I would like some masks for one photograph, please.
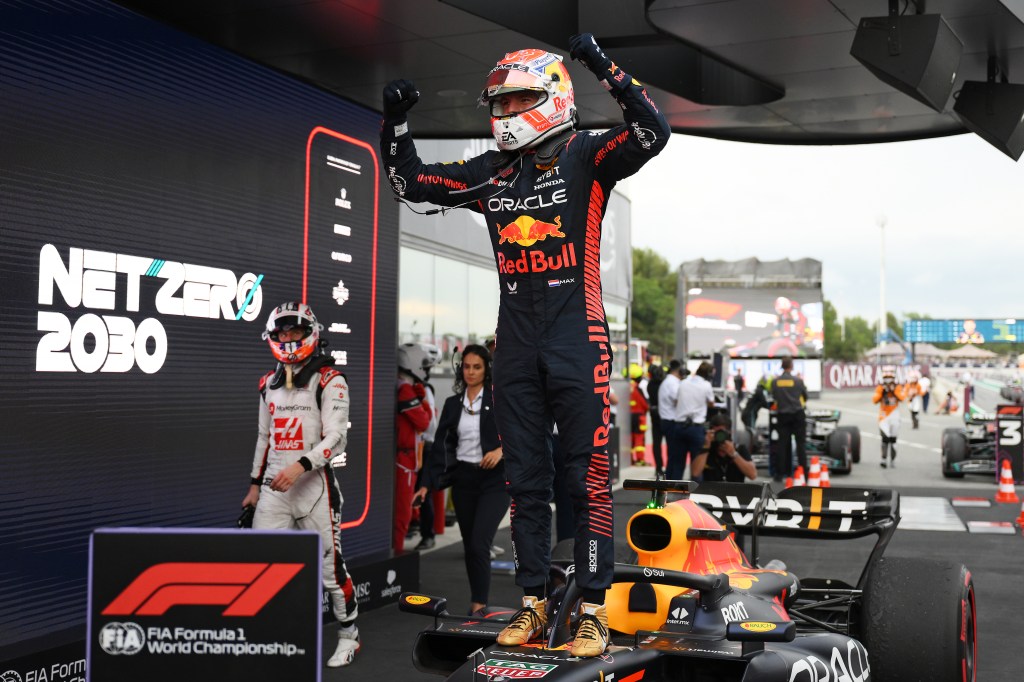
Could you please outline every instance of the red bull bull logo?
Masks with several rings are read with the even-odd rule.
[[[561,231],[560,216],[555,217],[554,223],[538,221],[529,216],[522,215],[513,222],[504,227],[498,224],[499,244],[515,242],[521,246],[531,246],[537,241],[545,241],[549,236],[563,238],[567,235]]]

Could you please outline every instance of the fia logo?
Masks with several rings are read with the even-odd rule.
[[[101,649],[106,653],[112,655],[133,655],[138,653],[142,650],[145,643],[145,637],[142,629],[138,624],[130,622],[111,622],[104,625],[99,634],[99,641]]]

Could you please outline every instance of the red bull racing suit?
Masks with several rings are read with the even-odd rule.
[[[493,373],[494,401],[512,504],[512,539],[519,586],[545,585],[550,557],[550,509],[554,472],[547,436],[554,420],[566,455],[567,476],[576,525],[575,559],[577,580],[584,589],[606,589],[611,582],[613,567],[613,526],[608,456],[610,348],[602,296],[600,253],[602,222],[611,190],[618,181],[635,173],[664,147],[671,130],[642,85],[613,65],[602,77],[624,112],[625,123],[602,133],[575,132],[553,162],[541,165],[531,150],[500,174],[510,154],[490,151],[463,162],[425,165],[419,158],[404,116],[385,119],[380,143],[386,171],[394,191],[406,200],[450,206],[460,205],[483,214],[493,246],[500,287],[500,302]],[[451,193],[486,183],[473,192]]]
[[[346,444],[350,397],[345,376],[328,366],[321,366],[313,372],[300,372],[293,389],[286,388],[283,379],[275,383],[275,373],[265,374],[260,383],[259,430],[252,471],[252,484],[262,486],[253,521],[254,529],[292,529],[314,530],[320,534],[323,554],[322,579],[325,590],[329,593],[333,614],[339,622],[350,622],[357,616],[357,605],[352,581],[341,553],[340,530],[342,496],[329,461],[335,456],[343,452]],[[306,470],[287,492],[271,490],[270,483],[279,472],[298,460]],[[306,374],[310,377],[304,385],[298,383]]]

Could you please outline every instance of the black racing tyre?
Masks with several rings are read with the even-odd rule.
[[[961,430],[956,428],[948,428],[943,431],[941,449],[942,471],[944,478],[963,478],[964,473],[953,469],[953,464],[964,461],[967,457],[968,451],[968,442]]]
[[[858,638],[868,650],[872,682],[908,682],[914,680],[933,682],[976,682],[976,665],[977,645],[975,593],[971,574],[964,565],[947,561],[916,558],[884,557],[872,568],[866,584],[855,630]]]
[[[850,448],[852,460],[853,463],[859,463],[861,458],[861,436],[859,427],[855,426],[843,426],[837,428],[837,431],[841,431],[849,433],[850,437]]]
[[[830,469],[830,473],[838,475],[847,475],[851,473],[852,469],[851,453],[852,449],[849,442],[849,434],[841,429],[838,429],[827,435],[825,446],[825,452],[828,457],[842,462],[842,465]]]

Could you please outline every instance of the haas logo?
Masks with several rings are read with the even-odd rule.
[[[273,432],[275,447],[278,451],[296,451],[304,449],[304,441],[301,417],[289,417],[287,418],[274,418],[274,423]]]

